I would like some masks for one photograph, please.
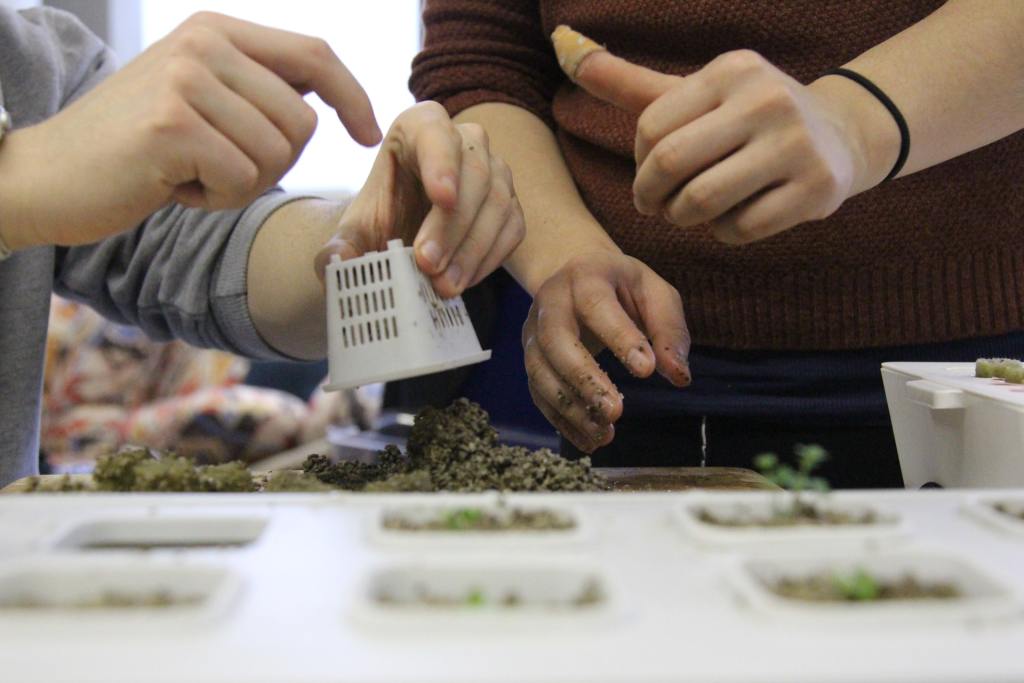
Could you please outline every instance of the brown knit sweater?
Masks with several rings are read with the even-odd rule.
[[[555,128],[564,155],[587,206],[624,251],[648,263],[681,292],[694,342],[718,347],[756,349],[847,349],[944,341],[1024,329],[1024,134],[1020,133],[939,166],[890,183],[853,198],[829,219],[796,227],[770,239],[737,248],[715,242],[706,227],[682,229],[635,212],[631,196],[635,119],[591,97],[561,75],[547,37],[558,23],[569,24],[628,60],[668,73],[687,75],[725,51],[750,47],[805,84],[918,21],[942,4],[941,0],[774,0],[770,3],[741,0],[427,0],[425,50],[416,58],[410,84],[416,98],[440,100],[453,115],[482,101],[512,103],[535,113]]]

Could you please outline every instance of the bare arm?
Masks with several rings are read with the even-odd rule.
[[[1024,128],[1024,3],[1020,0],[951,0],[933,14],[853,60],[847,66],[875,81],[897,104],[908,122],[912,143],[908,159],[901,176],[914,173],[990,143]],[[884,121],[885,112],[881,110],[879,121],[864,133],[868,143],[877,143],[868,156],[875,162],[870,176],[882,179],[895,161],[892,123]],[[865,97],[858,85],[831,76],[828,88],[845,90],[848,97]],[[827,81],[823,78],[811,87],[824,89]]]
[[[552,132],[539,118],[526,110],[509,104],[489,103],[470,107],[455,117],[456,121],[477,123],[488,131],[493,151],[506,160],[513,171],[517,191],[529,229],[522,243],[504,266],[529,293],[535,294],[550,275],[560,268],[572,255],[601,250],[619,253],[618,248],[586,207],[577,189]]]
[[[325,357],[326,351],[326,332],[324,288],[312,265],[317,254],[338,231],[345,205],[324,200],[304,199],[286,204],[270,215],[257,235],[251,248],[247,273],[248,303],[253,324],[264,341],[282,353],[298,359],[309,360]]]
[[[522,335],[531,396],[540,410],[571,442],[588,451],[609,442],[614,437],[614,424],[624,408],[619,392],[591,355],[606,346],[635,376],[648,376],[656,370],[679,387],[690,383],[688,364],[689,338],[678,293],[644,264],[622,253],[583,203],[551,130],[535,115],[511,104],[489,103],[466,108],[455,120],[478,123],[488,131],[492,148],[507,161],[512,170],[526,220],[526,238],[504,265],[534,298]]]

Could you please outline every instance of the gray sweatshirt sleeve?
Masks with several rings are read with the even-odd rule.
[[[220,348],[256,358],[283,358],[259,337],[248,312],[246,279],[249,250],[261,225],[275,209],[296,198],[274,189],[243,210],[211,213],[170,204],[135,229],[89,246],[57,249],[54,289],[61,295],[87,303],[109,318],[139,327],[156,341],[178,338],[199,346]],[[117,68],[112,52],[73,16],[47,8],[36,8],[16,14],[1,9],[5,34],[19,49],[32,49],[32,59],[21,60],[31,73],[12,74],[9,82],[12,99],[17,102],[40,98],[39,83],[50,83],[46,106],[38,107],[41,118],[82,96]],[[34,115],[19,123],[27,125],[38,119]],[[0,63],[0,74],[7,65]]]
[[[260,226],[273,211],[297,197],[275,190],[265,194],[243,210],[208,212],[171,205],[155,213],[140,227],[92,245],[58,250],[55,277],[57,293],[89,304],[105,316],[118,322],[136,325],[155,341],[179,338],[197,346],[218,348],[255,358],[287,358],[262,341],[250,317],[247,300],[247,268],[249,252]]]

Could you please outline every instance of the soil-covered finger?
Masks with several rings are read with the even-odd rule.
[[[691,339],[686,322],[682,301],[677,291],[652,272],[644,278],[644,296],[639,300],[638,312],[645,328],[651,336],[651,343],[657,362],[657,371],[671,383],[678,387],[688,386],[692,380],[688,359],[691,343]]]
[[[587,402],[575,389],[564,382],[545,361],[543,357],[528,345],[527,349],[526,368],[531,390],[560,414],[563,419],[572,425],[575,430],[587,436],[589,440],[599,445],[606,442],[610,425],[599,405]]]
[[[536,343],[547,364],[581,397],[584,402],[609,422],[614,422],[621,414],[622,404],[614,385],[601,368],[594,357],[580,340],[580,330],[571,301],[566,297],[550,297],[539,309],[536,319]]]
[[[624,308],[614,287],[606,280],[598,278],[578,279],[573,285],[574,306],[582,326],[603,343],[635,377],[648,377],[655,368],[655,357],[647,338]]]
[[[530,392],[535,405],[560,434],[570,441],[575,447],[586,453],[592,453],[598,446],[590,437],[576,428],[572,423],[567,420],[548,402],[531,387]]]

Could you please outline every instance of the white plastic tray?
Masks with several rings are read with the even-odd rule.
[[[0,497],[0,577],[17,566],[77,570],[83,563],[114,563],[140,573],[211,567],[228,577],[222,605],[208,619],[150,619],[145,611],[98,620],[67,619],[56,614],[7,617],[0,636],[2,681],[318,683],[345,680],[354,682],[661,682],[693,679],[719,682],[1024,682],[1024,619],[1017,608],[1024,587],[1024,537],[1008,533],[965,511],[977,495],[955,491],[840,492],[829,497],[835,505],[874,506],[899,515],[907,533],[891,543],[807,541],[710,546],[697,542],[680,522],[680,512],[693,503],[720,504],[740,500],[752,505],[766,496],[756,493],[508,495],[510,506],[564,505],[579,512],[593,532],[571,543],[469,543],[461,548],[435,544],[378,544],[366,534],[369,522],[394,505],[465,505],[493,499],[492,496],[410,495],[38,495]],[[755,561],[815,563],[838,555],[858,564],[888,562],[891,556],[923,552],[968,565],[998,586],[999,604],[974,602],[969,614],[916,618],[929,610],[911,610],[909,618],[852,618],[864,613],[838,609],[827,617],[774,612],[736,582],[733,571]],[[385,572],[402,570],[405,578],[443,576],[495,586],[516,582],[530,589],[547,590],[567,577],[596,574],[611,596],[607,605],[585,614],[495,610],[480,612],[384,612],[368,601],[368,587]],[[53,540],[76,522],[138,516],[269,520],[257,541],[238,549],[82,554],[72,548],[54,548]],[[1024,498],[1024,490],[991,492],[996,498]],[[113,564],[102,564],[101,575],[115,577]]]

